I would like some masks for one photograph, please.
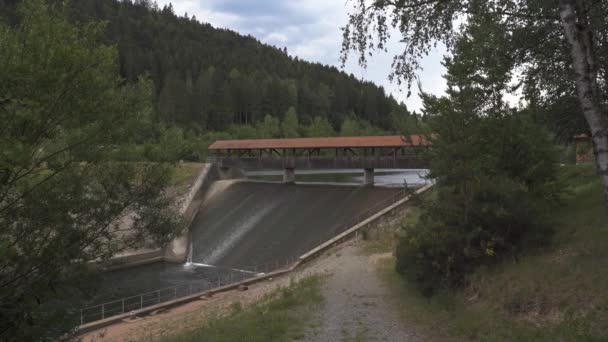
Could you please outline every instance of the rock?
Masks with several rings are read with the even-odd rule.
[[[238,290],[240,291],[244,291],[248,290],[248,286],[243,284],[242,284],[238,286]]]

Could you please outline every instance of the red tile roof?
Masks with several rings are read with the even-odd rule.
[[[423,136],[417,135],[411,135],[409,136],[372,136],[350,137],[301,138],[287,139],[261,139],[239,140],[220,140],[215,142],[209,146],[209,150],[222,150],[273,149],[294,149],[331,148],[364,148],[399,147],[428,145],[429,143]]]

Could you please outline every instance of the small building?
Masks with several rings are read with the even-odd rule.
[[[593,144],[590,136],[586,134],[581,134],[574,137],[575,142],[576,158],[576,164],[593,163],[595,159],[593,149]]]

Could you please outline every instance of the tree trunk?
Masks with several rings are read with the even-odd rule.
[[[593,51],[593,41],[590,37],[590,30],[586,12],[581,6],[585,5],[584,1],[579,1],[578,7],[574,0],[560,0],[559,7],[561,22],[566,37],[570,45],[576,84],[577,96],[587,123],[591,131],[597,170],[603,187],[606,204],[608,208],[608,121],[601,109],[597,96],[596,81],[597,75],[595,69]]]

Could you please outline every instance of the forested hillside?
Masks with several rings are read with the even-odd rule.
[[[304,61],[289,55],[285,48],[278,48],[263,44],[251,36],[243,36],[230,30],[214,28],[202,18],[189,17],[184,14],[177,15],[170,5],[160,9],[153,1],[143,0],[130,1],[106,0],[71,0],[71,17],[78,21],[107,21],[107,43],[117,44],[120,56],[120,74],[130,82],[147,73],[155,85],[155,96],[158,112],[165,120],[197,133],[209,131],[225,131],[233,124],[252,124],[262,121],[267,114],[277,121],[282,121],[291,106],[295,111],[299,124],[305,126],[312,124],[317,116],[317,125],[331,126],[334,131],[339,131],[347,118],[370,124],[383,130],[390,130],[408,116],[407,109],[385,93],[383,88],[369,82],[363,82],[332,67]],[[14,20],[11,10],[19,0],[0,0],[4,13]]]

